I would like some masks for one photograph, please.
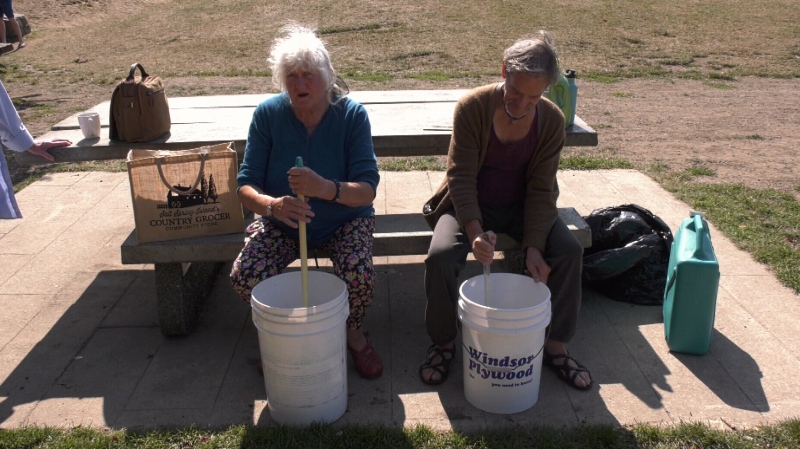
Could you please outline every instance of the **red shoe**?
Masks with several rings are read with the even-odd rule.
[[[365,346],[360,351],[356,351],[348,345],[348,349],[353,359],[356,370],[362,378],[373,379],[379,377],[383,371],[383,365],[380,357],[372,346],[370,341],[368,339]]]

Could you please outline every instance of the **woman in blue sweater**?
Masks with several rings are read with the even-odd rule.
[[[362,377],[371,378],[380,376],[383,369],[381,359],[360,329],[367,309],[372,300],[375,274],[372,259],[374,220],[373,202],[380,179],[372,142],[370,121],[364,107],[344,96],[347,92],[339,85],[327,50],[312,30],[292,24],[284,29],[284,34],[275,41],[270,56],[274,81],[282,93],[259,104],[254,113],[238,178],[238,194],[242,205],[262,216],[247,229],[248,237],[244,248],[234,263],[231,278],[234,289],[248,302],[253,288],[262,280],[277,275],[299,257],[298,222],[306,223],[308,249],[322,248],[331,256],[335,273],[347,284],[351,313],[347,321],[347,342],[357,370]],[[295,167],[296,157],[302,157],[303,168]],[[298,200],[301,194],[307,201]]]

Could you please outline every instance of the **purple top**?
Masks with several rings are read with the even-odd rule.
[[[484,162],[477,176],[478,204],[492,206],[516,204],[522,202],[525,197],[527,182],[527,168],[538,142],[538,114],[527,135],[520,141],[510,144],[505,144],[498,139],[493,126],[492,127],[488,146]]]

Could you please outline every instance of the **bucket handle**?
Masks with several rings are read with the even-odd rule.
[[[545,337],[544,342],[540,348],[533,357],[532,361],[536,359],[540,356],[539,355],[543,353],[544,347],[549,337],[550,329],[551,331],[551,326],[548,324]],[[514,368],[492,367],[491,371],[502,372],[511,372],[515,371],[519,366]],[[470,351],[462,341],[462,348],[468,352]],[[487,367],[482,364],[485,368]]]

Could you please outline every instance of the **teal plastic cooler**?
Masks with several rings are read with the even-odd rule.
[[[693,212],[688,219],[684,220],[675,235],[671,250],[663,306],[665,334],[669,349],[676,352],[700,355],[707,353],[710,347],[715,317],[716,303],[720,275],[718,262],[714,252],[707,224],[702,214]]]

